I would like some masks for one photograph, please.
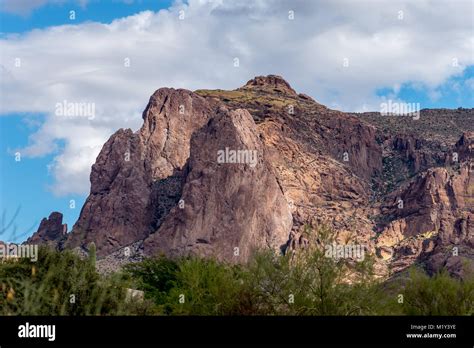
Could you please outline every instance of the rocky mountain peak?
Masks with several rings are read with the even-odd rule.
[[[326,108],[309,97],[297,94],[281,76],[256,76],[237,90],[198,90],[194,92],[184,89],[160,88],[151,97],[143,113],[143,126],[137,131],[119,129],[104,145],[91,171],[91,192],[71,233],[61,247],[86,247],[91,241],[96,244],[98,256],[108,263],[112,259],[128,262],[123,250],[133,249],[136,257],[163,253],[170,256],[193,254],[230,262],[246,262],[255,249],[295,250],[311,242],[305,232],[305,226],[323,224],[332,230],[338,242],[362,244],[377,257],[378,273],[382,276],[403,270],[416,262],[423,261],[434,270],[459,261],[442,257],[443,253],[458,244],[465,259],[474,259],[466,250],[472,249],[474,232],[472,150],[474,109],[459,112],[446,110],[423,111],[420,120],[393,118],[376,113],[350,114]],[[42,241],[63,235],[58,215],[44,222],[33,238]],[[433,127],[441,122],[457,124],[457,127]],[[453,161],[454,153],[459,154],[459,161]]]
[[[52,212],[48,218],[43,218],[37,231],[31,237],[27,239],[26,243],[31,244],[49,244],[54,245],[58,243],[62,238],[66,236],[67,232],[67,224],[62,224],[63,218],[63,214],[59,212]]]
[[[276,75],[269,75],[265,76],[258,76],[248,81],[241,89],[252,89],[268,91],[275,92],[280,92],[285,94],[294,95],[296,96],[298,94],[296,92],[285,79],[280,76]]]
[[[193,133],[204,125],[213,112],[212,105],[204,98],[186,89],[160,88],[151,97],[143,113],[144,125],[136,132],[120,129],[105,143],[91,171],[91,192],[82,209],[80,216],[68,238],[67,247],[87,246],[93,240],[97,247],[97,255],[104,256],[146,237],[158,226],[178,197],[184,168],[189,156],[190,140]]]

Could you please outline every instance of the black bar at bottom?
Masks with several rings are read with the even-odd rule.
[[[314,317],[40,317],[0,317],[0,347],[19,344],[104,344],[139,346],[140,344],[171,345],[169,344],[202,345],[216,344],[220,345],[239,344],[275,344],[292,346],[304,344],[323,344],[366,345],[371,344],[379,346],[386,345],[420,346],[427,345],[467,346],[472,347],[474,342],[474,317]],[[32,325],[54,325],[55,336],[53,341],[51,336],[39,338],[18,337],[22,327],[24,336],[28,327],[34,335],[42,331],[46,334],[46,327],[32,329]]]

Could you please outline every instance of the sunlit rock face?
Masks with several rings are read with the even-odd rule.
[[[314,241],[305,234],[305,226],[323,224],[331,228],[338,243],[362,245],[375,257],[378,274],[385,276],[404,270],[414,263],[421,263],[430,273],[446,267],[453,273],[462,276],[466,262],[472,260],[473,232],[473,110],[421,110],[418,117],[384,116],[377,112],[357,114],[331,110],[307,95],[299,94],[280,75],[257,76],[236,90],[189,90],[160,88],[152,95],[143,115],[143,126],[136,132],[120,129],[104,145],[91,171],[91,192],[71,233],[59,237],[61,247],[86,249],[90,242],[95,242],[99,258],[122,255],[122,251],[133,249],[134,257],[159,254],[174,256],[192,254],[232,262],[246,262],[255,250],[269,248],[281,253],[294,252]],[[446,123],[457,127],[437,127]]]

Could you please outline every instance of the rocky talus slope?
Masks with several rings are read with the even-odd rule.
[[[303,230],[309,224],[326,224],[332,228],[339,243],[363,244],[376,258],[377,270],[381,276],[388,276],[405,269],[414,263],[420,263],[431,273],[445,266],[454,274],[461,276],[473,259],[474,230],[473,149],[474,109],[442,110],[422,110],[419,118],[381,115],[377,113],[353,114],[329,109],[306,95],[297,93],[281,76],[258,76],[236,90],[198,90],[194,92],[181,89],[161,88],[153,94],[143,114],[144,125],[137,132],[120,129],[105,144],[91,171],[91,192],[72,231],[66,235],[55,234],[58,247],[87,249],[89,242],[95,242],[100,262],[110,269],[112,264],[160,253],[171,256],[193,254],[231,262],[246,262],[254,250],[268,248],[281,252],[298,249],[312,242]],[[32,237],[39,243],[45,234],[44,230]]]

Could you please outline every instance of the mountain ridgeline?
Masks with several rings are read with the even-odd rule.
[[[474,259],[474,109],[443,109],[421,110],[419,119],[408,116],[385,116],[378,113],[346,113],[329,109],[304,94],[298,94],[281,76],[258,76],[236,90],[194,90],[160,88],[151,97],[143,113],[143,126],[137,131],[120,129],[105,143],[90,172],[91,191],[71,232],[65,234],[61,219],[55,212],[28,241],[36,243],[52,243],[60,249],[75,248],[86,252],[91,242],[97,247],[98,266],[113,268],[141,257],[162,254],[169,256],[196,255],[233,263],[245,263],[256,249],[273,249],[280,253],[295,252],[309,243],[318,243],[305,234],[305,225],[324,225],[330,227],[340,245],[360,245],[375,258],[376,271],[382,278],[402,271],[415,263],[421,264],[430,274],[446,267],[451,274],[461,277]]]

